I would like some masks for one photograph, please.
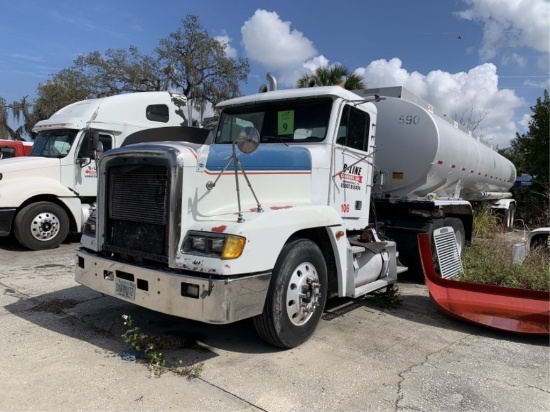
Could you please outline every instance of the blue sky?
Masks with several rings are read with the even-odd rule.
[[[182,19],[194,13],[209,33],[227,44],[226,52],[231,56],[247,57],[252,65],[249,80],[240,87],[244,94],[254,93],[265,80],[265,73],[269,71],[277,76],[279,88],[291,88],[299,76],[321,65],[341,64],[363,75],[369,87],[403,85],[454,118],[473,110],[473,118],[484,117],[476,132],[493,146],[506,147],[517,132],[524,133],[531,113],[530,108],[549,86],[550,2],[546,0],[390,0],[379,1],[233,0],[188,1],[182,0],[145,1],[105,0],[86,1],[71,0],[21,0],[3,3],[0,17],[0,96],[9,103],[24,96],[35,97],[37,86],[59,70],[70,66],[77,55],[135,45],[143,53],[152,53],[161,39],[180,28]]]

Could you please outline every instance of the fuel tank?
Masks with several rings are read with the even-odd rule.
[[[485,144],[474,134],[401,86],[388,88],[370,89],[359,92],[362,96],[375,95],[384,96],[381,100],[374,103],[378,110],[376,129],[376,143],[375,164],[380,172],[373,191],[378,196],[389,198],[410,199],[423,198],[430,194],[445,197],[461,198],[470,201],[508,197],[508,190],[513,184],[516,177],[516,169],[510,161]]]

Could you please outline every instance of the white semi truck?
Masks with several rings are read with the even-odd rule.
[[[97,188],[96,152],[97,141],[101,142],[103,150],[119,147],[130,134],[146,129],[187,125],[184,110],[186,103],[186,96],[165,92],[142,92],[125,94],[82,101],[66,106],[47,119],[37,123],[32,130],[37,133],[29,156],[1,160],[0,165],[0,236],[7,236],[12,233],[23,246],[33,250],[54,248],[64,241],[69,232],[79,233],[89,214],[89,208],[95,203]]]
[[[455,124],[437,115],[432,107],[400,88],[351,92],[337,86],[276,91],[275,81],[269,91],[219,103],[220,119],[214,134],[205,145],[172,142],[132,145],[105,153],[100,160],[97,213],[91,214],[76,253],[75,280],[92,289],[156,311],[208,323],[223,324],[251,317],[261,338],[277,347],[292,348],[307,340],[315,330],[329,295],[355,298],[393,285],[405,267],[399,263],[398,254],[414,259],[417,233],[445,225],[454,226],[461,246],[472,234],[472,205],[464,196],[476,200],[505,197],[515,178],[515,167]]]

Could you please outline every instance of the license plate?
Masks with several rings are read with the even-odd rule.
[[[115,278],[115,294],[129,300],[135,300],[135,283],[124,279],[119,278]]]

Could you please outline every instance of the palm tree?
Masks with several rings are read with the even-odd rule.
[[[308,74],[304,74],[297,80],[297,87],[301,88],[308,87],[313,80],[316,86],[340,85],[346,89],[349,90],[365,89],[366,85],[362,76],[350,72],[350,71],[346,66],[336,65],[331,67],[323,66],[318,67],[312,75]]]

